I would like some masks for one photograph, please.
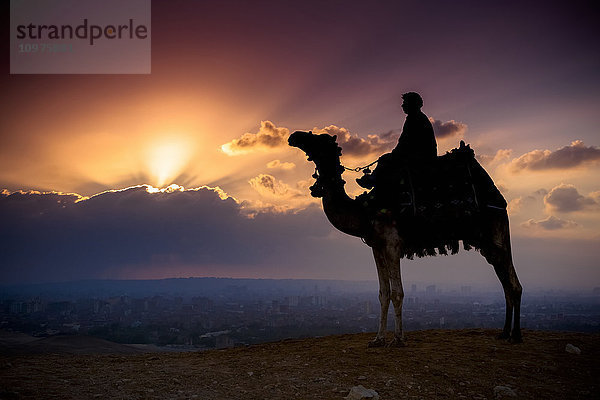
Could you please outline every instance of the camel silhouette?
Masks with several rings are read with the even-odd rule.
[[[503,287],[506,303],[505,324],[499,337],[514,343],[522,342],[520,326],[520,307],[522,288],[513,265],[510,242],[509,223],[505,201],[489,176],[475,159],[473,151],[461,141],[461,147],[440,157],[429,167],[430,171],[417,171],[409,166],[401,168],[395,179],[386,179],[385,184],[395,186],[386,199],[377,199],[377,188],[353,199],[346,194],[342,174],[345,170],[340,161],[342,150],[336,142],[337,136],[300,131],[295,131],[288,139],[289,145],[301,149],[316,166],[316,183],[310,188],[313,197],[322,197],[324,213],[333,226],[344,233],[361,238],[372,249],[379,280],[379,297],[381,308],[378,332],[368,347],[386,346],[385,335],[390,300],[395,310],[395,337],[387,346],[405,346],[402,324],[402,307],[404,295],[401,278],[400,261],[402,257],[425,256],[452,253],[458,252],[458,241],[462,240],[465,250],[476,248],[494,269]]]

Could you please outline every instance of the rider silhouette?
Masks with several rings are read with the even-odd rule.
[[[356,180],[361,187],[369,189],[373,188],[379,180],[377,177],[388,172],[392,169],[402,164],[415,164],[426,163],[434,160],[437,156],[437,145],[432,125],[428,118],[421,110],[423,103],[421,96],[417,93],[413,92],[409,92],[402,95],[403,102],[402,107],[403,111],[407,114],[401,135],[396,146],[391,153],[384,154],[379,158],[377,167],[371,175],[366,174],[362,177]]]

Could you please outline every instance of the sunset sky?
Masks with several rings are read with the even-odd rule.
[[[328,1],[278,2],[272,1],[156,1],[152,2],[152,73],[148,75],[10,75],[6,39],[3,49],[0,132],[0,276],[0,283],[63,281],[92,278],[129,279],[200,276],[276,278],[376,279],[376,270],[368,246],[335,230],[326,220],[319,202],[308,195],[314,167],[298,149],[287,147],[287,136],[295,130],[318,130],[336,134],[343,149],[342,163],[352,167],[369,163],[394,147],[405,117],[400,107],[402,92],[417,91],[424,97],[423,111],[433,120],[440,155],[465,139],[506,197],[509,207],[515,265],[526,292],[530,288],[592,288],[600,285],[600,140],[598,121],[600,106],[600,13],[593,1],[486,2],[478,1],[368,2]],[[458,255],[401,262],[404,281],[500,288],[490,266],[475,251]],[[360,174],[344,174],[349,194],[361,193],[354,181]],[[2,18],[8,23],[7,1]]]

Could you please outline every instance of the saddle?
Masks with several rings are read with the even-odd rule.
[[[436,249],[438,254],[447,254],[448,250],[453,254],[458,252],[458,240],[462,240],[466,251],[473,247],[479,248],[481,232],[481,214],[490,210],[505,211],[507,203],[487,173],[475,159],[473,150],[461,140],[461,146],[428,163],[393,163],[396,165],[385,165],[386,161],[379,165],[374,189],[366,194],[368,207],[375,213],[388,213],[396,220],[398,229],[406,242],[403,256],[409,258],[416,256],[436,255]]]

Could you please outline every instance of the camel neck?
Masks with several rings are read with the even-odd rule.
[[[336,229],[352,236],[361,237],[366,237],[366,232],[365,227],[366,215],[364,211],[357,202],[349,197],[346,193],[344,188],[345,182],[341,176],[343,169],[339,162],[339,157],[337,157],[337,163],[319,164],[318,170],[320,174],[319,181],[323,189],[323,209],[328,219]]]

